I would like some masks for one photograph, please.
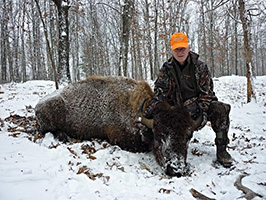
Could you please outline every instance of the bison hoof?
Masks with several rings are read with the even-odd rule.
[[[166,169],[166,173],[167,175],[172,176],[181,177],[183,173],[182,172],[184,171],[180,170],[177,170],[169,165],[168,165]]]
[[[64,132],[60,131],[56,131],[58,132],[55,132],[55,135],[58,140],[64,143],[71,142],[71,138]]]
[[[187,175],[189,170],[187,166],[172,166],[170,163],[168,166],[167,164],[166,170],[166,174],[170,176],[174,176],[179,178],[180,177],[185,176]]]

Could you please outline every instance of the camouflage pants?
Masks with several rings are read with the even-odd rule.
[[[217,138],[222,138],[228,140],[227,134],[229,129],[230,123],[229,115],[231,107],[229,104],[227,104],[217,101],[213,101],[210,105],[207,113],[203,113],[203,120],[201,124],[197,129],[198,130],[202,128],[206,125],[207,121],[209,121],[211,122],[211,126],[216,135]]]

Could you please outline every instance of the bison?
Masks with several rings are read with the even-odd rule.
[[[147,119],[137,110],[144,109],[150,104],[154,94],[149,84],[144,81],[136,81],[130,78],[118,77],[108,77],[92,76],[84,80],[69,85],[46,96],[38,102],[35,108],[36,117],[39,123],[39,129],[42,134],[49,132],[62,139],[66,138],[73,138],[81,140],[88,140],[92,138],[98,138],[106,140],[111,144],[120,146],[123,149],[135,152],[142,152],[152,149],[157,161],[168,175],[173,176],[183,176],[187,171],[187,166],[186,162],[188,143],[192,135],[191,119],[187,110],[182,107],[172,107],[166,103],[158,103],[153,110],[153,119]],[[143,131],[140,124],[135,122],[141,117],[141,122],[150,128],[152,136],[151,142],[147,143],[143,135]]]

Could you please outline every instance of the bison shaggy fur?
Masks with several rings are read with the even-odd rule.
[[[185,168],[186,164],[187,144],[192,133],[190,116],[184,108],[172,107],[165,103],[159,103],[153,111],[154,121],[154,125],[152,131],[152,140],[150,144],[144,142],[141,127],[136,121],[140,105],[144,102],[144,109],[149,105],[154,95],[148,83],[127,78],[119,77],[106,77],[92,76],[84,80],[69,85],[46,96],[38,102],[35,108],[35,112],[40,126],[40,132],[44,134],[51,131],[55,136],[66,138],[73,138],[81,140],[88,140],[92,138],[98,138],[107,140],[111,144],[120,146],[123,149],[135,152],[147,151],[152,148],[157,161],[169,175],[177,175]]]

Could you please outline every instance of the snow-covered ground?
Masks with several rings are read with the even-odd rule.
[[[49,81],[31,81],[21,84],[8,84],[0,85],[0,200],[42,200],[90,199],[95,200],[99,199],[110,200],[144,200],[194,199],[189,190],[192,188],[211,198],[220,199],[236,199],[245,195],[233,185],[240,174],[248,174],[242,181],[243,185],[263,196],[254,199],[266,199],[266,76],[254,79],[256,95],[256,101],[246,104],[246,78],[235,76],[214,78],[215,90],[219,100],[231,104],[232,108],[230,116],[231,120],[229,135],[230,139],[229,152],[235,160],[234,167],[226,169],[215,162],[216,156],[216,151],[214,143],[215,135],[210,126],[205,126],[202,130],[195,132],[189,147],[188,160],[192,172],[190,176],[178,178],[165,176],[151,153],[133,153],[121,150],[118,146],[110,146],[107,142],[94,140],[80,143],[63,144],[57,140],[49,133],[43,138],[39,138],[29,133],[22,132],[28,130],[24,122],[34,115],[33,108],[42,97],[54,90],[54,83]],[[19,122],[14,124],[9,121]],[[7,120],[3,120],[11,115]]]

